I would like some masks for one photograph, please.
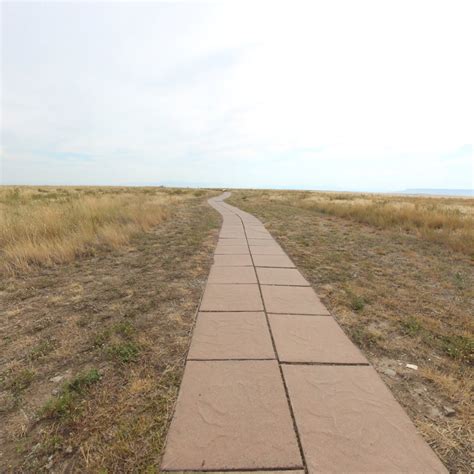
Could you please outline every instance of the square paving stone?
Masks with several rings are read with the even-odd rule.
[[[244,220],[244,225],[247,231],[265,232],[269,232],[268,231],[264,225],[260,223],[246,222]]]
[[[220,234],[230,234],[241,235],[245,237],[244,229],[242,225],[228,225],[224,224],[221,228],[220,230]]]
[[[241,224],[237,225],[232,224],[230,225],[225,223],[225,224],[222,225],[221,230],[223,232],[242,232],[244,231],[244,227]]]
[[[290,413],[277,361],[188,361],[186,367],[178,398],[175,412],[169,431],[161,468],[165,470],[202,470],[204,466],[208,470],[270,469],[301,468],[302,464]]]
[[[263,284],[261,287],[266,309],[269,313],[311,314],[318,315],[329,315],[328,311],[320,301],[316,294],[311,287],[264,286]]]
[[[269,240],[274,241],[274,240],[270,233],[266,232],[258,232],[250,230],[246,231],[247,238],[252,239],[258,239]]]
[[[222,224],[224,227],[228,226],[232,226],[236,227],[238,226],[242,226],[242,224],[239,218],[234,216],[229,216],[231,215],[224,214],[223,216],[223,220]]]
[[[234,239],[245,239],[245,234],[243,230],[239,231],[221,231],[219,234],[219,239],[223,239],[227,238]]]
[[[216,248],[215,253],[217,255],[244,255],[249,254],[249,249],[247,245],[232,246],[230,245],[227,246],[218,244]]]
[[[276,359],[264,312],[245,312],[227,313],[199,313],[193,334],[188,359]]]
[[[256,267],[267,267],[294,268],[295,266],[288,256],[284,255],[256,255],[252,257]]]
[[[253,227],[251,226],[260,227],[264,227],[261,222],[257,219],[244,216],[240,215],[242,216],[240,216],[243,222],[246,227],[248,226]]]
[[[250,255],[214,255],[214,266],[239,266],[241,267],[246,266],[253,266],[252,261]]]
[[[257,280],[254,268],[250,266],[241,268],[233,266],[227,267],[213,265],[211,268],[208,280],[208,283],[219,283],[223,284],[236,283],[257,283]]]
[[[366,359],[359,350],[349,339],[333,318],[325,316],[306,316],[270,314],[269,319],[279,359],[282,362],[342,363],[367,363]]]
[[[221,228],[221,230],[226,231],[238,231],[243,230],[243,226],[241,223],[237,224],[230,224],[224,223]]]
[[[237,239],[227,238],[221,238],[220,240],[219,238],[217,245],[220,246],[233,246],[237,245],[238,246],[243,246],[241,245],[247,246],[247,240],[244,238]]]
[[[205,289],[200,308],[201,311],[263,311],[263,306],[258,285],[256,284],[208,284]]]
[[[417,432],[410,419],[381,380],[373,368],[366,366],[329,366],[283,365],[283,371],[308,467],[310,473],[322,472],[423,473],[448,472],[431,449]]]
[[[303,286],[309,286],[309,284],[297,269],[279,268],[256,268],[257,272],[260,283],[264,285],[266,284],[271,285],[280,285]]]
[[[247,243],[251,246],[268,246],[275,245],[279,247],[278,243],[272,238],[273,239],[255,239],[249,238]]]
[[[270,245],[268,246],[251,246],[250,249],[252,255],[286,255],[282,249],[277,245]]]

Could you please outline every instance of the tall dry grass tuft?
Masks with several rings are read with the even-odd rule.
[[[104,192],[87,188],[71,189],[41,189],[35,192],[28,188],[4,189],[0,193],[0,269],[9,272],[28,269],[32,266],[69,262],[81,255],[93,252],[94,248],[102,246],[116,248],[126,244],[134,235],[151,229],[169,216],[171,204],[183,198],[163,191],[151,192],[121,190]]]

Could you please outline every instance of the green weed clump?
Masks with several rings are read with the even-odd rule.
[[[133,342],[129,341],[129,342],[120,343],[111,345],[108,349],[109,355],[117,361],[123,363],[128,363],[136,361],[139,353],[139,348]]]
[[[97,369],[92,369],[78,375],[75,379],[65,384],[62,389],[60,394],[51,400],[42,408],[40,415],[46,418],[56,418],[61,419],[70,416],[78,407],[78,403],[89,387],[98,382],[101,377]]]

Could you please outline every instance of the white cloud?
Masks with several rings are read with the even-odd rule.
[[[468,20],[473,9],[470,2],[426,2],[334,1],[328,2],[118,3],[7,3],[2,5],[3,66],[2,71],[3,105],[2,161],[4,182],[99,183],[156,182],[169,181],[224,185],[364,189],[401,189],[405,187],[469,187],[473,185],[472,149],[456,154],[463,144],[472,142],[473,68],[469,49],[474,39]]]

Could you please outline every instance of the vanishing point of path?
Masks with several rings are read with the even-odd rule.
[[[223,202],[229,193],[208,201],[224,217],[214,261],[200,306],[174,415],[169,431],[162,464],[162,471],[288,471],[296,474],[322,472],[399,472],[422,473],[448,472],[418,433],[408,417],[363,355],[350,341],[289,258],[257,218]]]

